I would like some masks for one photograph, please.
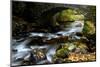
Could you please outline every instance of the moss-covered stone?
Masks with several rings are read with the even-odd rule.
[[[90,34],[90,35],[95,34],[95,27],[94,23],[90,21],[86,21],[84,25],[83,32],[83,33],[87,35]]]
[[[63,57],[61,58],[66,57],[68,56],[68,49],[64,48],[57,50],[56,55],[58,57]]]
[[[59,21],[71,21],[84,20],[84,15],[83,14],[79,14],[78,11],[70,9],[66,9],[68,10],[64,10],[60,12],[59,16],[58,20],[59,18]]]

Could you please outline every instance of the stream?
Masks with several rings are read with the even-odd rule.
[[[56,53],[56,49],[59,44],[48,44],[38,45],[40,44],[29,45],[29,44],[32,40],[33,39],[37,37],[43,37],[47,38],[43,40],[44,42],[48,40],[53,40],[51,39],[58,38],[64,36],[72,37],[72,39],[80,39],[80,37],[75,35],[77,34],[75,33],[80,32],[82,32],[84,25],[84,21],[75,21],[68,26],[70,27],[63,28],[65,29],[55,33],[44,33],[40,32],[42,33],[31,32],[29,33],[30,35],[26,38],[22,38],[18,40],[14,39],[12,39],[12,59],[11,57],[12,61],[12,66],[21,65],[23,60],[29,60],[30,56],[32,60],[33,58],[34,64],[39,64],[52,63],[52,56]],[[41,55],[40,57],[36,55],[36,53]],[[39,54],[38,52],[39,50]]]

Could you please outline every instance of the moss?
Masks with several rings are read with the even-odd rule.
[[[68,49],[64,48],[61,49],[59,49],[56,53],[57,58],[58,57],[63,57],[61,58],[68,56]]]
[[[59,21],[71,21],[80,20],[84,20],[84,15],[80,14],[75,10],[69,9],[65,10],[63,10],[59,15]]]
[[[83,33],[87,35],[90,34],[91,35],[95,33],[95,27],[94,23],[90,21],[86,21],[84,25],[83,32]]]

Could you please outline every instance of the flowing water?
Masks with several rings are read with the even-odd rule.
[[[29,45],[26,44],[29,44],[32,40],[33,38],[38,37],[44,37],[47,39],[43,41],[54,39],[52,38],[58,38],[62,36],[70,36],[74,39],[80,39],[80,37],[75,35],[75,33],[80,32],[82,32],[84,25],[84,21],[76,21],[74,22],[69,25],[69,27],[63,28],[65,29],[56,33],[40,33],[36,32],[38,33],[32,32],[28,34],[30,34],[29,37],[25,38],[26,39],[23,38],[19,40],[13,39],[12,40],[12,66],[19,65],[21,65],[22,61],[28,59],[31,55],[31,54],[34,49],[43,50],[41,49],[46,49],[46,50],[45,54],[46,58],[40,61],[36,60],[36,63],[34,64],[41,64],[46,63],[47,60],[49,63],[52,63],[52,56],[55,54],[57,47],[59,44],[45,44],[41,45],[37,44],[27,46]],[[34,54],[33,52],[34,56],[33,58],[35,58],[35,52]]]

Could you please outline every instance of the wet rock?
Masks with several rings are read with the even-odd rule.
[[[35,57],[37,62],[42,60],[45,59],[46,59],[45,51],[44,53],[42,49],[33,49],[32,53],[33,53]]]
[[[54,58],[53,62],[57,64],[63,63],[63,59],[61,58]]]

